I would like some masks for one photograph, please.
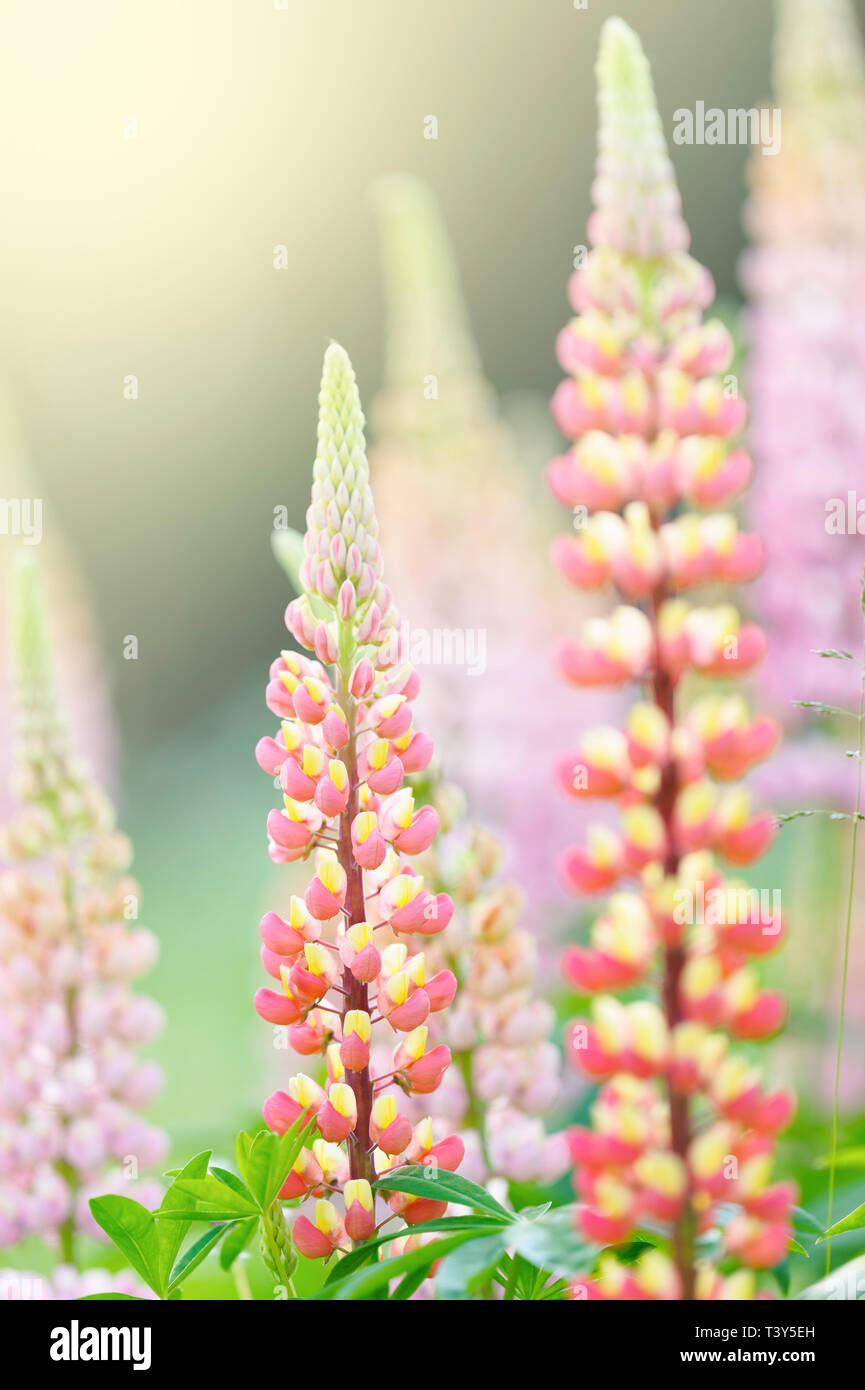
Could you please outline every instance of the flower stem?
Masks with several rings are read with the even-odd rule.
[[[349,740],[343,754],[350,787],[347,805],[340,819],[338,858],[347,876],[346,906],[347,910],[346,927],[364,921],[366,916],[363,871],[354,858],[351,840],[351,825],[358,812],[357,773],[357,755],[354,737],[355,717],[355,703],[348,687],[349,679],[348,660],[340,662],[340,680],[339,701],[345,713],[350,733]],[[357,1109],[357,1123],[347,1141],[351,1178],[371,1180],[370,1141],[369,1127],[373,1098],[373,1089],[369,1066],[360,1071],[352,1071],[345,1076],[354,1093]],[[346,966],[343,975],[344,1008],[343,1019],[348,1011],[355,1010],[370,1013],[370,1004],[367,984],[356,979]]]
[[[850,878],[848,895],[843,956],[842,977],[834,1088],[827,1216],[827,1229],[832,1227],[839,1124],[840,1089],[848,971],[854,897],[858,834],[862,802],[863,756],[865,747],[865,650],[863,656],[857,726],[857,787],[851,846]],[[825,1273],[829,1275],[831,1264],[831,1237],[826,1242]]]
[[[680,1280],[683,1300],[692,1301],[695,1295],[694,1245],[695,1223],[689,1190],[684,1207],[673,1228],[673,1254]],[[663,820],[667,835],[668,848],[664,871],[668,877],[676,876],[680,860],[674,844],[673,823],[678,784],[675,765],[671,759],[664,768],[654,803]],[[664,1012],[670,1035],[682,1019],[680,996],[680,980],[686,953],[681,945],[665,947],[662,992]],[[667,1083],[671,1147],[686,1167],[690,1140],[690,1123],[688,1099],[675,1091],[668,1074]],[[675,688],[673,680],[660,666],[656,654],[651,683],[651,697],[673,728],[675,721]],[[662,586],[652,595],[651,616],[657,654],[658,646],[658,613],[666,595]]]
[[[63,1264],[75,1265],[76,1228],[75,1207],[79,1185],[78,1174],[72,1165],[64,1158],[59,1158],[53,1166],[65,1182],[69,1193],[69,1214],[59,1228],[60,1248],[60,1259]],[[67,860],[62,873],[62,887],[69,929],[77,945],[79,937],[74,876]],[[67,1056],[72,1057],[77,1053],[77,990],[73,984],[65,992],[65,1008],[69,1038]],[[62,1126],[64,1134],[68,1127],[68,1119],[63,1119]]]

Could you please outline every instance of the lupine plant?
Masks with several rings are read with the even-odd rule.
[[[0,880],[0,1242],[6,1247],[35,1236],[54,1249],[58,1265],[54,1284],[44,1282],[44,1296],[72,1297],[76,1289],[111,1285],[104,1270],[77,1276],[83,1235],[100,1235],[89,1214],[88,1198],[96,1192],[159,1190],[134,1180],[163,1157],[167,1137],[138,1116],[162,1085],[160,1068],[135,1054],[161,1030],[162,1014],[156,1002],[131,990],[131,983],[149,969],[156,955],[155,937],[137,922],[138,887],[127,873],[132,851],[128,839],[116,829],[113,809],[72,748],[57,695],[48,624],[33,552],[19,552],[9,608],[18,721],[13,789],[19,810],[2,829],[2,854],[7,863]]]
[[[725,882],[721,865],[748,866],[763,852],[775,832],[771,816],[753,813],[739,777],[772,750],[777,731],[771,719],[750,717],[741,695],[711,692],[685,704],[695,676],[725,682],[749,672],[764,655],[764,637],[727,602],[696,601],[685,594],[753,578],[762,563],[762,541],[739,530],[734,514],[720,510],[748,484],[752,463],[734,443],[745,423],[745,407],[728,377],[731,341],[720,321],[702,318],[714,295],[709,273],[687,255],[688,235],[642,48],[628,25],[613,19],[604,25],[598,62],[599,152],[589,232],[592,246],[569,286],[577,318],[559,335],[557,356],[568,375],[553,397],[554,419],[574,445],[548,469],[553,492],[574,514],[574,532],[554,544],[554,561],[567,579],[583,589],[617,588],[623,602],[557,650],[562,677],[578,687],[637,685],[641,692],[622,729],[591,729],[558,765],[562,788],[572,796],[615,799],[621,807],[620,827],[598,826],[563,858],[564,877],[578,895],[613,892],[586,945],[569,948],[563,966],[573,988],[593,998],[592,1019],[571,1026],[569,1048],[578,1070],[600,1085],[589,1127],[570,1131],[583,1232],[611,1248],[597,1274],[576,1284],[577,1297],[703,1299],[755,1296],[754,1274],[783,1262],[790,1238],[791,1184],[770,1180],[775,1137],[792,1115],[792,1097],[765,1089],[757,1067],[730,1048],[730,1040],[760,1040],[778,1031],[784,1019],[783,1000],[762,988],[753,962],[779,945],[785,927],[778,912],[755,912],[738,884]],[[635,1265],[616,1256],[646,1223],[663,1236]],[[734,1257],[736,1269],[719,1268],[721,1256]]]
[[[282,723],[278,734],[258,742],[258,764],[279,781],[284,803],[267,820],[270,856],[279,864],[313,856],[314,870],[303,899],[293,898],[287,920],[271,912],[261,921],[263,963],[283,988],[259,990],[255,1008],[272,1024],[288,1028],[291,1045],[304,1056],[326,1056],[328,1073],[324,1088],[301,1071],[265,1103],[265,1120],[280,1133],[305,1113],[314,1113],[321,1138],[302,1157],[281,1193],[286,1198],[324,1189],[316,1203],[314,1224],[303,1214],[295,1219],[292,1239],[301,1253],[318,1258],[368,1238],[376,1227],[371,1182],[399,1161],[428,1161],[450,1170],[458,1167],[464,1148],[454,1136],[432,1145],[427,1124],[413,1127],[398,1105],[396,1090],[425,1095],[435,1090],[452,1057],[446,1045],[427,1049],[428,1019],[451,1003],[457,983],[449,969],[428,977],[423,953],[409,953],[408,939],[444,931],[454,908],[447,894],[431,895],[410,860],[433,843],[439,818],[432,806],[416,808],[404,776],[425,768],[433,751],[430,738],[412,725],[412,701],[420,684],[412,666],[400,658],[397,611],[382,578],[383,567],[363,436],[363,419],[353,370],[344,350],[334,343],[325,354],[313,488],[300,575],[305,592],[287,606],[286,625],[299,645],[315,654],[311,659],[285,650],[271,665],[267,707]],[[401,1194],[390,1203],[411,1224],[444,1212],[444,1204]],[[376,1075],[370,1064],[375,1025],[387,1025],[396,1043],[387,1071]],[[340,1195],[344,1213],[330,1198]]]

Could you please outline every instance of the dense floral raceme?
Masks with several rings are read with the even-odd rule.
[[[616,588],[621,599],[607,618],[592,620],[557,652],[561,674],[576,687],[636,685],[641,692],[624,726],[590,729],[557,765],[560,784],[568,795],[618,801],[619,827],[601,826],[564,855],[564,875],[576,895],[611,893],[588,944],[567,950],[564,973],[578,993],[593,996],[591,1018],[572,1024],[568,1041],[575,1066],[599,1086],[590,1127],[570,1131],[583,1233],[603,1246],[626,1244],[639,1226],[660,1223],[669,1240],[634,1267],[605,1252],[598,1275],[575,1284],[576,1297],[694,1299],[755,1297],[755,1271],[779,1264],[787,1252],[793,1187],[771,1180],[775,1136],[791,1116],[792,1098],[765,1090],[758,1068],[731,1049],[731,1040],[760,1040],[778,1031],[784,1017],[783,1000],[761,987],[755,961],[778,946],[785,930],[780,911],[723,874],[722,865],[750,865],[772,840],[774,821],[752,810],[739,778],[772,750],[778,732],[772,719],[751,716],[742,697],[720,684],[752,670],[764,655],[764,635],[714,590],[756,576],[764,548],[725,508],[750,480],[751,461],[733,442],[743,429],[746,411],[728,371],[732,347],[722,323],[701,317],[714,296],[710,275],[685,253],[688,240],[644,54],[634,33],[620,20],[604,25],[598,64],[600,135],[589,252],[569,287],[577,316],[558,338],[558,358],[568,375],[553,399],[554,416],[573,446],[550,465],[549,480],[557,499],[573,510],[574,530],[554,545],[554,561],[566,578],[581,588]],[[713,1231],[719,1250],[697,1240]]]
[[[456,907],[447,929],[431,943],[426,956],[456,975],[459,991],[453,1007],[442,1016],[442,1038],[450,1047],[454,1059],[430,1105],[434,1129],[458,1130],[467,1152],[461,1173],[481,1184],[493,1177],[518,1182],[551,1183],[567,1171],[571,1163],[563,1134],[546,1134],[543,1119],[560,1095],[561,1055],[550,1037],[555,1021],[553,1009],[537,994],[537,943],[522,921],[525,897],[516,883],[499,877],[502,849],[495,836],[470,822],[463,790],[432,772],[418,780],[417,790],[439,813],[442,835],[417,861],[427,883],[448,892]]]
[[[75,747],[85,759],[97,784],[111,794],[117,762],[116,735],[107,674],[93,617],[93,603],[76,552],[58,526],[52,508],[51,525],[43,525],[40,509],[40,572],[48,610],[52,615],[52,645],[58,669],[63,670],[63,714]],[[0,387],[0,498],[36,499],[44,497],[43,482],[30,465],[16,413],[4,391]],[[14,683],[10,663],[12,654],[4,640],[0,644],[0,726],[9,729],[15,726]],[[14,758],[14,740],[8,737],[0,745],[0,822],[9,818],[16,808],[11,786]],[[0,549],[0,633],[9,630],[12,567],[18,549],[6,543]]]
[[[88,1197],[113,1190],[147,1200],[148,1185],[158,1201],[156,1184],[134,1185],[138,1174],[161,1160],[167,1146],[165,1136],[138,1116],[161,1086],[160,1068],[135,1054],[161,1030],[162,1013],[155,1001],[131,991],[131,982],[149,969],[156,955],[155,937],[137,922],[138,887],[126,872],[132,855],[128,839],[114,828],[113,809],[73,755],[56,699],[48,635],[35,563],[30,552],[21,552],[10,607],[19,718],[14,792],[21,809],[3,828],[0,850],[7,865],[0,875],[0,1245],[7,1246],[32,1235],[58,1246],[65,1267],[73,1264],[77,1233],[100,1234],[89,1216]]]
[[[774,96],[783,114],[783,141],[775,157],[752,156],[746,222],[752,244],[742,260],[742,283],[748,294],[750,433],[758,464],[748,515],[767,540],[767,565],[755,588],[754,604],[766,626],[774,658],[759,672],[762,689],[778,715],[788,723],[804,715],[791,704],[794,698],[850,705],[857,696],[857,673],[850,662],[818,659],[813,649],[859,650],[859,580],[865,561],[865,503],[862,492],[865,422],[862,400],[865,348],[861,325],[865,302],[865,55],[848,0],[781,0],[774,51]],[[853,768],[829,742],[810,737],[803,745],[790,741],[776,765],[760,777],[772,791],[797,807],[826,796],[850,808]]]
[[[292,1230],[296,1249],[315,1259],[369,1238],[376,1224],[371,1181],[404,1161],[453,1170],[463,1157],[463,1143],[453,1135],[434,1143],[428,1116],[413,1124],[399,1098],[434,1093],[452,1059],[447,1045],[431,1045],[430,1020],[449,1006],[457,980],[448,968],[432,972],[416,943],[445,931],[454,910],[449,896],[429,890],[411,862],[434,842],[440,820],[433,806],[416,806],[405,776],[428,767],[433,742],[412,724],[412,704],[420,681],[401,650],[399,616],[384,582],[359,399],[352,367],[343,349],[333,343],[325,355],[313,486],[300,575],[304,591],[286,610],[286,625],[295,640],[315,657],[284,651],[271,666],[266,705],[282,723],[276,736],[261,739],[255,753],[261,767],[278,780],[284,803],[269,814],[267,825],[271,858],[279,864],[310,858],[312,872],[304,896],[292,898],[286,918],[268,912],[260,923],[263,965],[281,987],[258,990],[255,1006],[262,1017],[287,1032],[290,1045],[303,1056],[327,1059],[323,1086],[302,1070],[264,1103],[265,1120],[280,1133],[304,1112],[314,1115],[320,1136],[301,1156],[279,1195],[285,1199],[315,1195],[314,1211],[296,1218]],[[443,1213],[444,1202],[392,1192],[389,1205],[411,1226]],[[386,1066],[376,1069],[370,1056],[386,1032],[390,1039]]]

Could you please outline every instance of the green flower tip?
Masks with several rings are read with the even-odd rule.
[[[626,109],[656,114],[656,104],[649,63],[637,33],[623,20],[617,17],[606,19],[602,27],[596,69],[600,98],[605,97]]]
[[[355,374],[347,352],[333,341],[325,353],[319,398],[318,441],[313,473],[312,502],[307,514],[307,530],[304,542],[304,558],[298,576],[306,593],[333,603],[345,578],[356,579],[363,561],[381,567],[376,539],[377,529],[364,436],[364,419]]]
[[[319,397],[318,443],[317,462],[326,462],[329,470],[335,463],[341,463],[343,467],[351,460],[366,453],[363,432],[365,423],[355,373],[348,354],[340,344],[332,341],[325,352]]]
[[[478,354],[471,335],[457,264],[440,204],[432,191],[419,177],[403,174],[389,174],[372,185],[371,197],[379,222],[383,274],[388,311],[388,333],[386,375],[390,385],[415,384],[427,374],[479,371]]]
[[[853,7],[848,0],[822,0],[818,6],[811,0],[776,0],[776,28],[773,49],[773,81],[776,100],[806,121],[824,121],[834,123],[840,136],[856,139],[861,131],[865,98],[865,54]]]
[[[29,549],[22,549],[16,554],[11,583],[10,624],[11,652],[15,672],[20,683],[32,687],[50,681],[52,673],[51,649],[40,572],[35,555]]]

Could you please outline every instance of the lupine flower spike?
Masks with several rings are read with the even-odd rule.
[[[265,701],[281,727],[256,746],[258,764],[279,784],[283,803],[267,817],[269,848],[275,862],[309,861],[312,873],[303,897],[293,897],[286,918],[268,912],[260,924],[263,964],[277,985],[257,992],[256,1009],[265,1020],[288,1029],[289,1042],[300,1055],[327,1059],[322,1085],[301,1070],[264,1103],[265,1122],[279,1134],[304,1112],[314,1117],[321,1137],[302,1155],[280,1194],[285,1199],[315,1196],[314,1209],[293,1222],[294,1245],[306,1256],[322,1258],[369,1238],[376,1224],[371,1181],[406,1160],[454,1169],[462,1158],[462,1143],[428,1144],[429,1125],[413,1125],[398,1103],[401,1094],[427,1095],[436,1090],[452,1058],[446,1045],[428,1047],[429,1019],[449,1006],[457,985],[451,971],[427,972],[423,951],[409,951],[416,938],[431,938],[446,928],[454,908],[447,894],[430,892],[411,860],[430,846],[439,826],[433,807],[416,807],[404,777],[429,765],[433,742],[413,724],[412,705],[420,683],[411,665],[398,661],[390,636],[400,619],[385,583],[355,375],[344,349],[333,343],[325,354],[313,485],[300,576],[304,592],[286,608],[286,627],[307,656],[285,649],[272,665]],[[392,1193],[391,1206],[410,1225],[442,1213],[446,1204]],[[385,1032],[391,1040],[387,1065],[377,1072],[370,1054]]]
[[[136,1059],[136,1049],[158,1034],[163,1016],[155,1002],[130,990],[130,982],[150,969],[156,954],[155,937],[137,924],[138,887],[126,872],[132,855],[128,839],[114,828],[113,810],[73,753],[57,703],[48,633],[36,566],[31,552],[21,552],[15,570],[11,605],[12,663],[16,678],[19,725],[13,790],[21,810],[3,829],[0,850],[8,866],[0,878],[0,1245],[9,1246],[28,1236],[39,1236],[59,1249],[61,1296],[75,1297],[74,1263],[79,1234],[101,1235],[89,1215],[88,1198],[112,1190],[144,1200],[148,1184],[129,1181],[161,1159],[167,1146],[165,1136],[137,1116],[162,1085],[157,1064]]]
[[[584,588],[616,587],[622,599],[609,618],[592,621],[557,653],[561,675],[575,686],[636,685],[642,690],[624,728],[590,730],[558,766],[560,784],[570,796],[615,798],[621,806],[620,827],[600,827],[564,855],[563,874],[577,895],[613,892],[586,946],[573,946],[563,964],[573,988],[594,997],[592,1019],[573,1024],[568,1038],[573,1062],[601,1087],[592,1110],[593,1125],[570,1131],[583,1233],[595,1242],[616,1248],[645,1220],[664,1223],[670,1243],[634,1267],[605,1254],[598,1276],[577,1282],[576,1297],[702,1299],[755,1296],[754,1271],[776,1265],[787,1253],[792,1187],[771,1181],[774,1138],[792,1114],[789,1095],[765,1091],[756,1067],[730,1050],[730,1039],[759,1040],[779,1030],[784,1002],[762,988],[753,962],[781,942],[781,918],[753,913],[751,900],[723,877],[720,860],[737,868],[754,862],[773,837],[773,820],[752,810],[736,779],[771,751],[777,732],[772,720],[751,717],[739,695],[707,694],[685,709],[681,692],[686,677],[734,678],[752,669],[764,654],[763,634],[730,604],[695,601],[689,591],[753,578],[762,563],[761,539],[741,532],[732,513],[720,511],[750,480],[751,460],[734,442],[744,426],[745,408],[725,373],[732,345],[720,321],[701,319],[714,294],[709,274],[686,254],[688,236],[654,98],[648,64],[635,33],[618,19],[603,28],[598,66],[600,136],[588,256],[569,287],[577,318],[559,335],[558,356],[568,375],[553,399],[554,418],[573,444],[548,470],[553,491],[574,513],[576,531],[556,544],[553,558],[568,580]],[[730,1275],[698,1257],[697,1236],[718,1226],[718,1203],[734,1206],[721,1238],[723,1254],[739,1261]]]
[[[742,283],[748,295],[749,383],[752,407],[751,440],[759,465],[749,506],[750,519],[766,536],[768,565],[755,588],[755,608],[765,623],[774,656],[758,674],[771,708],[787,723],[801,722],[802,702],[848,705],[856,698],[856,682],[846,661],[818,659],[814,649],[856,650],[859,638],[857,586],[865,559],[865,504],[862,500],[862,460],[865,455],[865,412],[862,401],[865,349],[861,327],[865,301],[865,52],[849,0],[778,0],[773,69],[774,98],[783,112],[783,142],[772,159],[755,154],[749,165],[751,188],[745,219],[752,243],[742,259]],[[850,810],[855,771],[829,738],[790,739],[777,763],[760,774],[769,795],[795,807],[821,799]]]
[[[72,740],[92,771],[94,780],[109,793],[113,790],[117,759],[116,736],[108,679],[93,616],[93,602],[75,550],[58,526],[52,506],[50,527],[39,511],[39,568],[47,609],[52,615],[52,644],[57,668],[63,670],[63,714]],[[43,497],[43,482],[32,468],[13,403],[0,381],[0,498],[34,499]],[[8,643],[0,641],[0,727],[11,729],[15,724],[13,671]],[[5,537],[0,552],[0,631],[9,632],[11,618],[9,606],[13,589],[12,572],[18,552]],[[10,737],[0,743],[0,822],[14,814],[15,802],[11,792],[15,743]]]

